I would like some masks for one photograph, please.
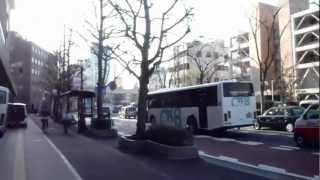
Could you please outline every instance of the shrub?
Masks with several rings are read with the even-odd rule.
[[[191,132],[185,129],[173,127],[172,126],[160,125],[154,125],[149,128],[145,133],[142,139],[151,140],[158,143],[173,146],[188,146],[193,145],[193,136]]]

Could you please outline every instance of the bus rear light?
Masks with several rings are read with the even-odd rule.
[[[224,113],[224,121],[228,121],[227,113]]]

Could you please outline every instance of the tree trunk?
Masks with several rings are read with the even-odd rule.
[[[199,84],[203,84],[204,74],[204,72],[200,72],[199,83]]]
[[[265,79],[262,72],[261,74],[260,72],[260,110],[262,115],[265,109],[265,99],[264,95],[265,85],[264,83]]]
[[[141,68],[142,70],[139,82],[140,86],[139,90],[138,103],[138,113],[137,122],[136,135],[138,136],[142,136],[144,133],[146,128],[145,125],[146,120],[147,116],[147,100],[148,86],[149,80],[148,73],[148,69],[147,62],[145,61],[143,61],[141,65]]]
[[[102,90],[104,83],[103,84],[102,73],[102,63],[103,47],[102,43],[103,23],[103,0],[100,0],[100,24],[99,35],[98,52],[98,75],[97,92],[97,113],[98,117],[97,118],[98,120],[102,120],[102,104],[103,99]]]

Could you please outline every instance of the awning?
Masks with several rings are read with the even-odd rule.
[[[66,97],[64,96],[75,97],[79,97],[86,98],[95,97],[95,93],[93,91],[79,90],[71,90],[66,92],[65,92],[60,95],[60,97]]]

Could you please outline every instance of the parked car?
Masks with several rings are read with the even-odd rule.
[[[320,108],[319,103],[317,104],[313,104],[308,107],[301,117],[297,120],[295,124],[294,135],[294,139],[298,146],[303,146],[308,143],[315,144],[319,144],[320,138]]]
[[[136,118],[137,114],[137,109],[136,107],[128,106],[124,106],[126,107],[122,107],[119,113],[120,117],[128,119],[131,118]]]
[[[262,127],[268,127],[285,129],[286,131],[291,132],[293,131],[296,119],[297,119],[301,116],[305,109],[303,107],[295,106],[281,106],[277,107],[273,107],[264,112],[263,115],[257,117],[256,121],[254,122],[254,126],[257,130],[261,128]]]
[[[7,122],[7,127],[22,127],[26,128],[27,126],[27,121],[28,117],[27,113],[26,104],[20,103],[8,103],[8,107]]]

